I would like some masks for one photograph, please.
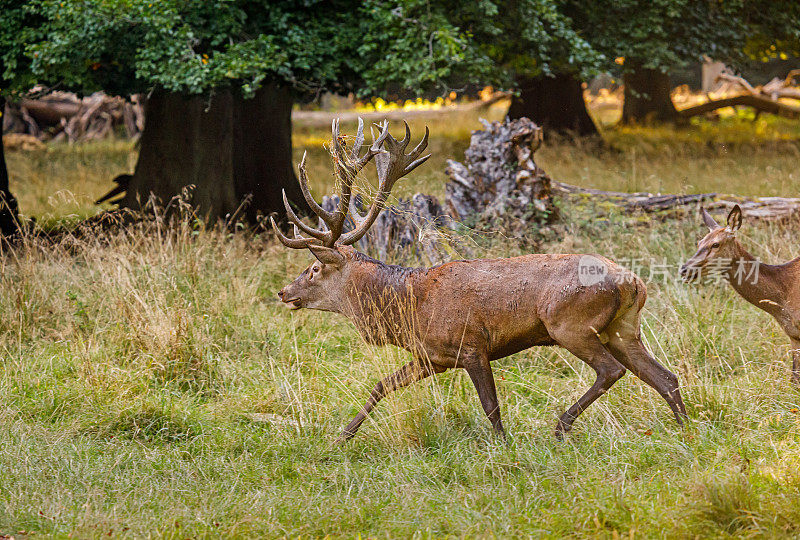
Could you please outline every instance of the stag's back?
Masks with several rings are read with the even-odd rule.
[[[602,256],[534,254],[505,259],[484,259],[451,262],[412,276],[412,284],[417,303],[417,323],[422,331],[422,339],[428,342],[447,343],[448,347],[481,346],[488,342],[492,357],[498,358],[532,346],[554,344],[550,331],[561,324],[593,329],[600,333],[614,320],[633,307],[638,314],[646,295],[644,284],[630,272]]]

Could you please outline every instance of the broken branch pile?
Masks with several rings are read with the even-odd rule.
[[[128,138],[135,138],[139,136],[144,126],[144,113],[142,103],[139,96],[134,96],[128,101],[120,97],[113,97],[98,92],[82,99],[71,93],[63,92],[54,92],[37,99],[23,99],[17,102],[7,104],[3,120],[3,131],[7,133],[27,134],[42,140],[64,140],[72,142],[105,138],[116,132],[123,131]]]

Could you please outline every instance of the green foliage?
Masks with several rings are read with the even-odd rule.
[[[365,3],[349,0],[260,1],[244,0],[36,0],[25,4],[18,2],[1,13],[5,87],[18,92],[27,92],[34,83],[86,93],[102,90],[121,95],[148,90],[156,86],[172,91],[196,94],[226,87],[238,88],[248,95],[266,81],[289,85],[301,95],[314,95],[319,92],[380,91],[388,82],[397,84],[408,90],[440,88],[443,81],[456,75],[462,80],[471,73],[488,79],[492,63],[476,49],[468,34],[450,20],[443,4],[431,12],[423,2]]]
[[[476,44],[474,38],[475,27],[495,16],[497,9],[493,2],[486,0],[456,7],[451,2],[419,0],[400,0],[396,2],[370,0],[364,4],[364,9],[373,23],[365,26],[365,38],[358,51],[364,59],[364,76],[367,86],[359,92],[364,95],[372,88],[379,88],[388,84],[404,90],[419,88],[426,90],[442,90],[443,82],[452,85],[462,85],[475,80],[490,81],[494,76],[492,60]]]
[[[485,23],[492,29],[477,40],[486,47],[491,57],[503,67],[511,77],[534,77],[556,73],[571,73],[587,78],[596,74],[605,57],[584,36],[586,30],[576,24],[567,10],[568,4],[562,0],[523,0],[518,2],[498,3],[497,17]]]
[[[767,0],[734,0],[730,1],[704,0],[622,0],[609,3],[591,3],[570,0],[570,12],[590,43],[610,59],[623,56],[626,60],[622,70],[631,70],[641,67],[666,71],[700,61],[703,55],[736,66],[754,57],[776,56],[780,52],[796,54],[800,49],[800,4],[793,2],[774,2]],[[606,67],[613,70],[620,68],[609,61]]]
[[[353,55],[347,56],[345,48],[354,41],[359,26],[348,24],[354,3],[308,0],[298,6],[296,2],[255,2],[243,0],[168,0],[155,2],[148,0],[36,0],[22,10],[45,20],[36,28],[23,25],[13,51],[15,57],[29,60],[30,64],[17,70],[8,62],[5,77],[16,91],[27,91],[31,80],[51,87],[61,87],[85,93],[103,89],[116,95],[144,91],[157,85],[172,91],[198,93],[232,85],[251,93],[265,78],[291,85],[301,92],[313,92],[326,87],[337,88],[347,84]],[[4,19],[4,27],[20,26],[20,19]]]

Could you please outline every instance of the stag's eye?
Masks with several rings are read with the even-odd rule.
[[[713,248],[711,249],[715,249],[719,247],[721,245],[718,243],[713,243],[711,247]]]

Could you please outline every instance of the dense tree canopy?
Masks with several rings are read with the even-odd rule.
[[[751,58],[764,58],[784,52],[795,53],[800,49],[800,3],[765,0],[622,0],[606,3],[595,3],[570,0],[566,8],[577,26],[583,29],[586,39],[607,59],[605,68],[623,75],[626,83],[626,107],[622,118],[636,119],[649,111],[664,120],[677,115],[669,99],[669,71],[702,61],[704,55],[737,68]],[[620,65],[609,61],[616,58],[624,59]]]
[[[34,88],[71,90],[83,94],[101,90],[117,95],[147,94],[149,112],[159,111],[160,120],[149,114],[140,159],[129,188],[128,206],[151,192],[166,198],[182,185],[198,185],[197,201],[206,203],[214,217],[230,213],[244,196],[255,193],[254,210],[268,212],[280,209],[280,187],[299,201],[292,169],[290,119],[292,103],[327,91],[365,96],[392,92],[433,92],[485,83],[521,90],[509,111],[512,116],[526,115],[551,127],[589,133],[595,130],[582,101],[580,81],[601,70],[616,70],[627,78],[626,110],[638,102],[647,105],[632,116],[644,114],[660,96],[665,109],[670,107],[668,69],[699,60],[703,54],[735,64],[744,58],[800,49],[800,4],[750,0],[623,0],[611,3],[589,3],[576,0],[482,0],[460,4],[435,0],[0,0],[0,94],[14,98]]]
[[[322,91],[375,93],[391,80],[411,89],[425,89],[444,82],[457,73],[462,79],[475,73],[489,74],[490,60],[473,46],[466,29],[456,25],[459,21],[479,20],[496,9],[492,3],[468,9],[470,16],[460,19],[449,14],[444,3],[431,7],[421,1],[395,2],[336,0],[273,1],[226,0],[35,0],[0,14],[11,36],[3,50],[6,87],[24,93],[34,83],[86,93],[99,90],[122,95],[148,91],[156,86],[171,92],[197,94],[236,86],[250,96],[262,83],[276,81],[292,87],[298,94],[314,95]],[[37,19],[36,24],[25,24],[25,13],[29,20]]]

